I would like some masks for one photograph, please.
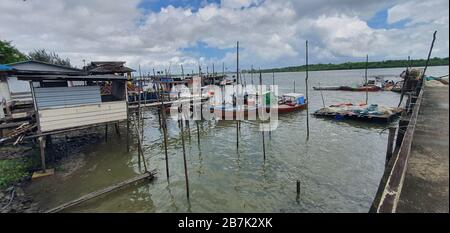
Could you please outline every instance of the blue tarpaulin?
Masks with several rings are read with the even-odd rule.
[[[13,69],[11,66],[0,64],[0,71],[12,71]]]

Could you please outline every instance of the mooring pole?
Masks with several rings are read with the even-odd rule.
[[[237,45],[236,49],[237,53],[237,61],[236,74],[236,79],[238,87],[239,85],[239,41],[237,41]],[[237,118],[238,114],[237,113],[237,108],[235,108],[236,114],[236,145],[238,150],[239,148],[239,120]]]
[[[160,87],[162,90],[162,87],[161,83],[158,85],[156,85],[158,91],[157,93],[159,97],[161,103],[160,112],[162,115],[162,127],[163,131],[164,147],[165,153],[166,171],[167,179],[169,182],[169,165],[168,158],[167,139],[167,130],[166,113],[164,107],[164,101],[160,93]]]
[[[272,85],[275,85],[275,75],[273,71],[272,74]]]
[[[265,134],[263,129],[262,131],[262,137],[263,151],[263,157],[265,163],[266,157],[265,142]]]
[[[294,94],[296,90],[295,87],[295,80],[293,80],[293,90]]]
[[[299,201],[300,197],[301,186],[299,185],[301,185],[300,180],[297,180],[296,183],[296,189],[297,197],[297,201]]]
[[[197,131],[197,138],[199,149],[200,147],[200,134],[199,123],[197,119],[196,123]]]
[[[320,81],[319,83],[319,87],[322,101],[324,109],[325,107],[325,103],[322,90],[321,88]]]
[[[366,98],[365,102],[367,106],[368,104],[368,85],[367,87],[368,83],[367,77],[368,67],[368,53],[366,56],[365,71],[365,84],[366,94]]]
[[[178,111],[180,115],[181,119],[179,120],[181,124],[180,125],[181,132],[182,146],[183,151],[184,169],[185,176],[186,190],[186,195],[188,200],[189,198],[189,187],[188,174],[186,156],[185,144],[184,135],[183,121],[183,117],[181,114],[180,108],[179,111]]]
[[[307,118],[307,140],[309,140],[309,107],[310,101],[309,103],[308,88],[308,79],[309,75],[308,66],[308,41],[306,41],[306,69],[305,86],[307,106],[306,110],[307,112],[306,116]]]
[[[251,84],[253,85],[254,84],[253,79],[253,65],[251,65]]]

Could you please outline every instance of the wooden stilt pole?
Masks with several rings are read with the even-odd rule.
[[[126,121],[127,125],[127,135],[126,140],[127,148],[127,152],[131,151],[130,150],[129,136],[130,122],[130,118],[128,113],[127,122]]]
[[[105,142],[109,141],[108,140],[108,124],[105,124]]]
[[[46,172],[46,168],[45,151],[45,138],[41,136],[40,138],[39,136],[40,153],[41,160],[42,172],[44,173]]]
[[[120,133],[120,129],[118,123],[115,123],[115,129],[116,133],[120,139],[121,136]]]
[[[391,157],[392,157],[393,151],[394,140],[396,129],[395,127],[389,127],[389,131],[388,140],[386,156],[386,161],[385,165],[386,167],[388,163]]]

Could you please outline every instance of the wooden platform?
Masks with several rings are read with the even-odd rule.
[[[148,172],[129,179],[119,183],[105,188],[88,194],[76,199],[63,204],[51,209],[46,211],[46,213],[55,213],[76,205],[78,205],[89,200],[99,197],[120,189],[124,188],[129,185],[135,183],[142,181],[146,179],[150,180],[153,179],[156,172],[155,170]]]

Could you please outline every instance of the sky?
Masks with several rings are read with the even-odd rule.
[[[236,42],[239,41],[240,68],[247,69],[251,66],[265,68],[305,65],[305,41],[309,40],[309,63],[340,63],[350,61],[364,61],[367,53],[372,61],[393,59],[426,58],[434,30],[438,31],[436,43],[432,56],[449,57],[449,0],[443,0],[309,0],[126,0],[0,0],[0,39],[11,41],[21,51],[26,53],[41,48],[56,52],[62,57],[68,57],[73,65],[81,68],[84,61],[115,60],[126,61],[127,66],[147,72],[166,69],[174,73],[179,72],[182,64],[186,72],[198,71],[199,64],[205,70],[215,64],[216,70],[222,70],[222,63],[227,71],[236,70]]]

